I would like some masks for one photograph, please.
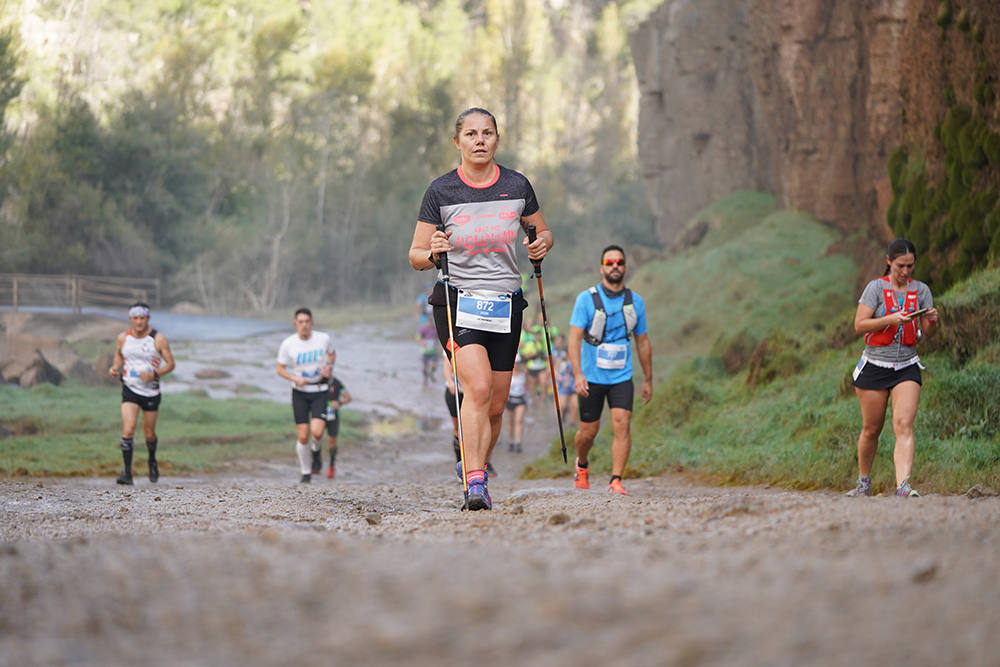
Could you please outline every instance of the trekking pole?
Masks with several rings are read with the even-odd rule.
[[[552,383],[552,387],[561,444],[561,450],[564,463],[568,463],[566,446],[561,415],[561,410],[558,397],[558,391],[555,373],[549,330],[549,324],[545,308],[544,298],[541,279],[541,260],[531,260],[534,267],[534,274],[537,279],[541,311],[543,319],[543,326],[548,356],[548,362]],[[528,225],[527,230],[529,243],[533,243],[537,237],[535,225]]]
[[[453,379],[455,383],[455,394],[460,460],[461,465],[464,502],[462,508],[464,512],[468,507],[468,488],[466,462],[459,395],[459,381],[457,371],[457,348],[454,342],[454,331],[450,301],[450,277],[447,253],[440,253],[439,258],[445,295],[448,330],[448,342],[447,346],[450,351],[450,357]],[[436,226],[438,231],[445,232],[445,227],[443,223]]]

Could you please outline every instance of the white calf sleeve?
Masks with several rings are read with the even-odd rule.
[[[308,445],[296,441],[296,451],[300,464],[300,469],[302,474],[311,474],[311,453]]]

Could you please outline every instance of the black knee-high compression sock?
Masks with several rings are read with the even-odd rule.
[[[158,439],[154,437],[154,439],[146,442],[148,453],[148,462],[149,478],[151,482],[157,482],[159,478],[159,473],[158,464],[156,460],[156,452],[158,441]]]
[[[124,464],[124,470],[126,474],[131,474],[132,461],[134,446],[134,439],[130,438],[122,438],[120,442]]]

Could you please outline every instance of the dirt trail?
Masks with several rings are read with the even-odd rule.
[[[959,664],[1000,665],[998,500],[949,497],[848,499],[838,494],[692,486],[679,476],[628,481],[629,498],[570,489],[570,479],[517,481],[518,456],[498,449],[493,512],[458,512],[460,494],[448,441],[437,433],[375,439],[343,450],[338,480],[297,485],[291,461],[253,464],[218,475],[163,479],[157,486],[140,479],[134,488],[118,488],[105,478],[3,482],[0,486],[0,665],[270,665],[307,664],[504,665]],[[531,438],[525,460],[547,445]]]
[[[675,476],[626,481],[630,497],[609,496],[599,475],[593,491],[573,491],[570,478],[527,481],[515,478],[522,465],[548,447],[552,425],[548,405],[531,409],[524,455],[498,447],[494,461],[501,475],[489,484],[496,504],[492,512],[462,513],[449,435],[429,419],[426,432],[376,437],[343,448],[336,480],[298,485],[292,453],[282,461],[245,463],[222,474],[145,481],[124,489],[109,479],[0,480],[0,665],[226,665],[353,664],[424,665],[855,665],[859,664],[1000,665],[1000,532],[1000,499],[949,497],[852,499],[833,493],[697,486]],[[420,393],[418,382],[400,386],[443,411],[438,388]]]

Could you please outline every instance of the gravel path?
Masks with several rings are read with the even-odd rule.
[[[0,480],[0,666],[67,665],[237,666],[302,664],[607,666],[612,665],[1000,665],[1000,498],[947,497],[851,499],[834,493],[696,486],[677,475],[626,481],[630,497],[609,496],[595,473],[595,491],[572,491],[570,478],[528,481],[515,479],[522,466],[547,448],[553,434],[549,407],[530,411],[523,454],[494,453],[500,476],[489,484],[495,503],[493,512],[462,513],[449,436],[438,419],[410,420],[429,432],[374,436],[342,448],[336,480],[299,485],[292,451],[284,461],[246,462],[224,473],[118,487],[109,479]],[[341,367],[358,405],[398,417],[402,400],[428,414],[444,413],[439,388],[400,392],[420,385],[414,344],[403,333],[369,364],[350,352],[353,337],[341,336]],[[231,343],[180,345],[187,367],[174,382],[200,386],[193,374],[199,351],[217,360],[227,348],[237,377],[272,381],[274,334],[234,347]]]
[[[513,479],[520,464],[545,446],[537,441],[521,460],[498,448],[493,512],[462,513],[448,440],[437,433],[372,440],[345,448],[338,462],[338,480],[297,485],[292,461],[252,463],[219,475],[138,481],[134,488],[117,487],[108,478],[0,482],[0,665],[254,665],[329,664],[448,665],[711,665],[1000,664],[999,499],[947,497],[848,499],[839,494],[693,486],[678,476],[627,481],[630,497],[572,490],[569,478],[529,481]]]

